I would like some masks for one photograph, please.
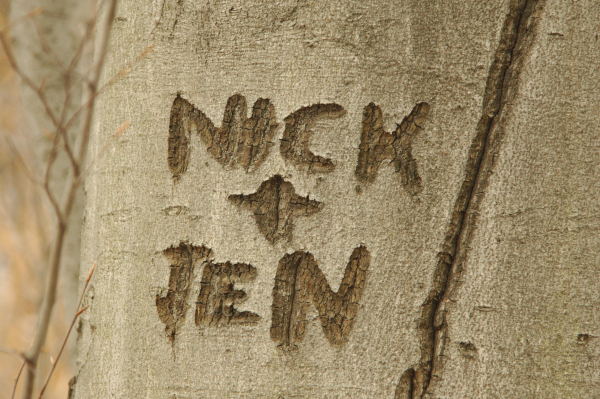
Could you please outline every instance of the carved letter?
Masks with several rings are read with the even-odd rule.
[[[195,322],[197,326],[222,326],[232,324],[256,324],[260,318],[257,314],[247,311],[240,312],[234,308],[235,304],[243,301],[247,295],[244,291],[234,289],[235,283],[252,281],[257,275],[256,268],[250,265],[239,263],[233,264],[229,262],[223,263],[215,263],[209,262],[204,268],[199,296],[196,305]]]
[[[326,118],[335,119],[342,116],[346,113],[341,105],[333,104],[318,104],[301,108],[285,118],[285,128],[280,146],[280,151],[283,158],[298,167],[307,167],[308,173],[319,172],[331,172],[335,166],[331,160],[316,155],[311,152],[309,148],[309,140],[312,133],[311,129],[314,122]]]
[[[332,344],[342,344],[348,341],[366,282],[366,272],[370,263],[370,255],[365,247],[361,246],[353,250],[341,284],[337,293],[333,292],[313,256],[307,252],[298,251],[283,257],[280,261],[277,269],[273,294],[271,338],[279,343],[283,349],[293,349],[296,342],[302,341],[305,331],[307,309],[312,301],[318,312],[322,327],[327,338]]]
[[[191,128],[190,124],[194,123],[193,121],[199,119],[199,111],[195,110],[191,104],[177,95],[174,101],[171,109],[168,144],[168,164],[174,178],[179,178],[187,169],[190,152],[189,143],[191,139],[190,134]]]
[[[427,103],[420,103],[415,106],[410,114],[397,127],[393,134],[385,132],[383,128],[383,120],[381,108],[372,102],[363,110],[363,117],[361,139],[356,175],[360,181],[371,182],[375,180],[380,165],[383,160],[390,160],[394,163],[396,172],[400,172],[402,184],[414,195],[421,191],[421,179],[418,174],[416,162],[411,153],[412,140],[419,130],[429,111],[430,107]]]
[[[258,99],[254,104],[251,117],[247,118],[247,107],[245,98],[237,93],[228,99],[225,109],[222,126],[217,129],[207,116],[179,95],[175,98],[172,109],[169,136],[169,166],[174,177],[179,177],[187,168],[189,153],[188,145],[192,131],[196,131],[201,137],[209,152],[220,164],[235,167],[239,165],[248,172],[251,168],[256,168],[264,161],[272,145],[277,126],[274,107],[268,99]]]
[[[203,246],[197,247],[184,243],[180,243],[178,247],[172,247],[167,249],[162,253],[171,261],[168,294],[164,297],[156,294],[156,304],[159,317],[164,324],[167,335],[173,342],[180,326],[184,321],[186,312],[188,308],[187,302],[195,264],[199,261],[203,261],[213,256],[211,250]]]

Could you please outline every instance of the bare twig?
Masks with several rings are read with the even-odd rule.
[[[96,263],[94,263],[91,268],[86,279],[85,284],[80,297],[77,307],[77,311],[74,317],[66,334],[59,352],[57,356],[52,365],[51,369],[48,374],[44,384],[40,392],[39,398],[41,399],[57,364],[65,347],[73,327],[75,323],[78,318],[89,306],[87,306],[81,309],[81,305],[88,286],[93,274],[95,269]]]
[[[47,164],[45,173],[44,178],[44,182],[43,187],[49,199],[58,219],[59,223],[63,219],[61,210],[57,200],[56,199],[50,188],[50,174],[55,160],[58,154],[58,145],[60,138],[57,132],[54,136],[53,143]]]
[[[110,87],[120,79],[130,73],[133,68],[133,65],[146,57],[152,51],[154,47],[153,45],[149,45],[132,61],[128,63],[117,73],[101,86],[99,87],[95,93],[91,94],[89,98],[76,110],[65,124],[64,128],[68,130],[81,114],[85,110],[95,101],[97,97],[103,93],[106,89]]]
[[[33,18],[40,14],[44,11],[44,7],[40,6],[31,10],[31,11],[24,15],[18,18],[11,21],[5,26],[5,30],[10,30],[13,26],[26,20],[32,19]]]
[[[43,183],[37,178],[33,174],[29,169],[19,149],[15,145],[12,140],[8,135],[4,134],[3,135],[10,148],[12,152],[16,157],[24,172],[26,177],[35,184],[42,185]]]
[[[71,147],[67,132],[68,132],[72,123],[64,122],[67,116],[65,111],[70,108],[70,101],[72,94],[71,85],[78,82],[73,79],[78,64],[86,44],[91,38],[95,25],[96,18],[94,14],[94,18],[87,24],[84,36],[64,73],[65,79],[65,101],[63,107],[63,112],[60,123],[63,127],[61,131],[63,138],[64,147],[71,162],[72,167],[75,169],[79,168]],[[74,121],[78,118],[68,118],[73,121]]]
[[[16,378],[15,377],[15,381],[12,394],[10,399],[14,399],[16,392],[19,380],[21,375],[24,368],[27,363],[26,359],[25,361],[23,361],[22,365]]]
[[[28,87],[36,93],[44,107],[46,113],[56,128],[58,126],[58,122],[54,112],[50,109],[50,104],[47,100],[44,90],[44,82],[38,86],[21,70],[17,63],[11,48],[7,41],[7,34],[8,30],[6,29],[0,32],[0,43],[2,45],[7,61],[11,67]]]
[[[43,187],[56,216],[56,224],[53,244],[50,250],[46,285],[33,342],[29,350],[24,354],[8,350],[4,351],[24,359],[24,363],[16,379],[13,394],[13,398],[25,365],[27,365],[23,387],[23,399],[32,399],[40,354],[44,345],[50,324],[52,310],[56,300],[58,280],[64,240],[68,226],[68,221],[76,199],[78,187],[94,165],[97,158],[101,157],[112,140],[107,143],[84,170],[84,163],[91,131],[94,108],[99,95],[118,80],[131,72],[133,64],[145,58],[152,49],[150,45],[133,60],[101,86],[99,85],[103,66],[106,58],[112,24],[114,20],[117,0],[109,0],[104,4],[108,7],[101,24],[91,21],[87,23],[83,38],[66,67],[56,57],[48,43],[40,36],[42,49],[51,56],[59,67],[63,83],[64,95],[59,108],[50,103],[46,90],[45,78],[38,84],[20,67],[7,39],[9,30],[14,22],[0,33],[0,44],[4,50],[5,60],[13,69],[24,85],[33,91],[38,98],[52,126],[52,131],[45,133],[51,142],[51,146],[42,180],[37,182]],[[64,188],[63,198],[59,201],[50,184],[52,172],[61,150],[65,152],[70,164],[69,173]],[[94,269],[94,265],[87,279],[77,307],[77,311],[69,328],[56,359],[51,361],[52,365],[39,396],[40,399],[45,391],[66,345],[69,336],[78,318],[88,307],[81,309],[82,301]],[[86,46],[93,37],[93,33],[96,28],[98,34],[96,60],[87,71],[80,69],[79,65]],[[80,87],[84,87],[85,99],[78,105],[72,104]],[[119,137],[130,125],[129,119],[117,129],[113,138]],[[32,18],[41,12],[40,7],[21,19]],[[69,134],[78,120],[77,134],[73,143],[73,136]],[[17,155],[27,173],[29,171],[20,154]],[[40,31],[36,23],[39,36]]]
[[[33,25],[35,26],[36,32],[42,48],[46,54],[50,56],[52,60],[55,64],[57,66],[65,72],[65,68],[61,61],[58,58],[55,53],[50,46],[47,41],[44,34],[40,30],[40,28],[34,17],[32,19]]]
[[[81,173],[81,178],[84,178],[93,168],[97,159],[101,158],[104,153],[109,147],[112,143],[113,139],[115,139],[125,132],[125,130],[131,125],[131,120],[127,120],[116,130],[113,136],[109,139],[98,153],[95,158],[90,161],[85,170]]]
[[[0,347],[0,352],[2,352],[13,356],[21,360],[26,360],[25,356],[21,353],[15,350],[8,348]]]

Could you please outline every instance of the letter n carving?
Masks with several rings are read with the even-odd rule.
[[[333,292],[312,254],[300,251],[285,256],[280,260],[276,274],[273,292],[271,338],[279,343],[285,349],[293,349],[296,342],[303,341],[306,323],[306,312],[311,303],[315,306],[318,312],[323,330],[328,340],[333,344],[342,344],[348,341],[366,282],[366,272],[370,263],[370,255],[365,247],[361,246],[353,250],[341,284],[337,293]]]

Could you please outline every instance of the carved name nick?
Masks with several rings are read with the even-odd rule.
[[[179,95],[174,99],[171,111],[168,141],[168,165],[174,179],[178,179],[187,170],[190,154],[190,145],[192,133],[198,134],[211,156],[223,166],[242,167],[247,174],[259,167],[268,155],[279,125],[276,120],[274,107],[269,99],[260,98],[255,102],[249,118],[245,96],[235,94],[229,98],[226,104],[221,127],[217,128],[205,114]],[[370,183],[375,180],[381,163],[386,160],[392,162],[401,179],[402,184],[412,196],[418,194],[422,188],[422,182],[418,172],[417,163],[412,154],[412,141],[421,129],[430,109],[429,104],[422,102],[417,104],[391,134],[383,129],[383,113],[378,105],[371,103],[364,108],[355,176],[359,182]],[[280,142],[280,155],[287,162],[307,173],[328,173],[334,171],[335,165],[331,159],[314,154],[309,145],[313,124],[324,119],[338,119],[347,113],[341,105],[332,103],[304,106],[284,118],[285,127]]]
[[[370,255],[365,246],[359,246],[352,252],[338,291],[334,292],[331,288],[313,255],[307,252],[299,251],[286,255],[279,261],[272,294],[271,338],[283,350],[295,349],[304,337],[307,323],[306,312],[311,305],[317,310],[324,334],[331,344],[339,345],[348,341],[360,306],[360,302],[365,287],[367,271],[370,265]],[[243,303],[247,296],[246,292],[235,288],[235,283],[249,283],[257,277],[257,270],[254,266],[242,263],[214,263],[212,250],[204,246],[195,246],[182,242],[179,246],[166,249],[162,254],[171,262],[169,284],[166,295],[156,294],[156,306],[160,320],[164,323],[167,336],[173,343],[185,319],[189,306],[187,305],[196,267],[203,267],[202,276],[195,311],[195,323],[198,328],[215,327],[224,327],[237,324],[256,325],[262,317],[250,311],[238,311],[234,305]]]

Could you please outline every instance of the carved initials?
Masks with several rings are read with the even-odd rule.
[[[328,340],[333,344],[339,345],[348,341],[366,282],[366,272],[370,264],[370,254],[363,245],[354,249],[337,293],[332,290],[311,253],[299,251],[284,256],[280,261],[277,269],[273,291],[271,338],[285,349],[293,349],[304,337],[306,325],[306,311],[312,302],[318,312],[323,330]],[[184,322],[186,313],[189,307],[187,303],[195,266],[199,261],[204,264],[200,290],[196,304],[195,323],[198,327],[240,324],[255,325],[262,317],[250,311],[238,311],[234,306],[244,301],[248,295],[243,291],[235,288],[235,284],[250,282],[257,277],[257,269],[251,265],[242,263],[216,263],[211,260],[213,253],[209,248],[180,243],[178,247],[169,248],[162,252],[172,262],[167,296],[156,295],[156,304],[159,318],[165,325],[165,330],[170,340],[174,341],[178,330]]]
[[[247,118],[247,107],[245,97],[236,93],[228,99],[225,109],[222,126],[218,129],[206,115],[178,95],[172,104],[169,132],[168,164],[174,178],[178,178],[186,171],[189,161],[191,132],[196,131],[201,137],[211,155],[222,165],[241,166],[248,172],[261,164],[269,153],[278,125],[276,121],[274,107],[268,99],[258,99],[254,104],[251,117]],[[403,119],[394,132],[389,133],[384,130],[381,108],[372,102],[364,108],[358,161],[355,173],[359,181],[370,182],[375,180],[381,163],[385,160],[392,161],[401,178],[402,184],[414,195],[421,191],[421,179],[417,170],[417,164],[412,155],[412,140],[418,132],[430,109],[429,104],[423,102],[416,105],[410,114]],[[330,103],[312,105],[298,109],[284,119],[285,127],[280,144],[280,152],[283,159],[301,169],[305,169],[308,173],[321,172],[331,172],[335,167],[331,159],[316,155],[310,150],[309,145],[313,124],[322,119],[335,119],[345,115],[345,110],[341,105]]]
[[[216,263],[208,262],[204,269],[201,284],[201,288],[196,305],[195,322],[197,326],[220,326],[232,324],[256,324],[260,319],[260,315],[247,311],[240,312],[234,308],[234,304],[243,302],[248,295],[243,291],[234,289],[234,285],[238,282],[244,283],[255,279],[257,275],[256,268],[248,264],[239,263],[233,264],[229,262],[223,263]]]
[[[337,293],[333,292],[313,256],[307,252],[297,251],[282,258],[278,265],[273,292],[271,338],[277,342],[285,349],[294,349],[295,343],[303,340],[305,332],[307,308],[312,302],[318,311],[323,330],[328,340],[333,344],[343,344],[347,341],[351,332],[365,285],[366,279],[366,272],[370,263],[370,255],[365,247],[361,246],[353,251],[348,264],[341,284]]]
[[[382,160],[390,160],[394,163],[396,172],[400,172],[402,184],[414,195],[421,191],[421,179],[417,170],[417,164],[411,153],[412,140],[419,130],[429,111],[430,107],[427,103],[420,103],[415,106],[412,111],[391,134],[384,131],[383,126],[383,120],[381,108],[372,102],[364,108],[358,162],[355,174],[360,181],[371,182],[375,180]]]
[[[274,284],[270,335],[283,349],[292,349],[303,340],[307,323],[306,316],[309,305],[315,305],[324,333],[330,343],[338,345],[348,341],[365,287],[366,273],[370,263],[370,253],[363,245],[353,250],[338,292],[333,292],[312,254],[301,251],[286,255],[279,261]],[[274,107],[268,99],[258,99],[248,119],[246,100],[241,94],[235,94],[227,102],[221,127],[217,129],[206,115],[178,95],[173,102],[170,121],[168,163],[174,178],[178,178],[188,168],[191,132],[197,132],[211,154],[219,163],[233,167],[240,166],[248,172],[261,164],[267,156],[277,130]],[[157,310],[169,338],[174,341],[179,326],[184,322],[194,265],[199,261],[205,262],[200,291],[196,304],[195,324],[200,327],[239,324],[256,324],[261,316],[248,311],[239,311],[233,306],[245,300],[247,293],[234,287],[236,283],[252,281],[257,275],[256,268],[249,264],[213,263],[211,249],[181,243],[179,247],[166,249],[163,253],[172,261],[168,293],[163,297],[156,295]],[[424,102],[416,105],[391,134],[384,130],[381,108],[372,102],[364,108],[356,176],[360,182],[375,181],[381,163],[385,160],[392,161],[406,189],[415,196],[422,188],[416,162],[412,155],[412,141],[429,112],[430,106]],[[293,217],[313,215],[322,209],[323,203],[297,194],[292,184],[278,174],[263,182],[254,194],[229,194],[229,201],[252,212],[259,230],[271,244],[292,239]],[[302,107],[285,118],[285,127],[280,144],[280,154],[284,160],[309,173],[334,171],[335,166],[331,159],[316,155],[310,151],[309,141],[314,123],[325,118],[334,119],[345,115],[342,105],[331,103]]]
[[[165,330],[170,340],[174,341],[178,330],[185,320],[185,316],[188,308],[187,301],[192,280],[194,267],[196,263],[204,261],[212,257],[212,251],[204,246],[200,247],[193,246],[185,243],[180,243],[179,247],[172,247],[167,249],[162,253],[171,261],[168,294],[164,297],[156,294],[156,303],[158,314],[160,319],[165,325]]]
[[[189,144],[191,132],[195,131],[200,135],[210,154],[222,165],[240,166],[247,170],[258,167],[265,159],[272,145],[277,126],[274,107],[268,99],[258,99],[254,104],[251,117],[247,118],[247,106],[245,97],[239,94],[235,94],[229,98],[226,105],[222,124],[220,128],[216,128],[211,120],[201,111],[196,108],[189,102],[178,95],[175,99],[172,107],[169,134],[169,167],[174,177],[179,177],[187,168],[189,153]]]
[[[332,103],[330,104],[318,104],[301,108],[288,116],[284,119],[285,125],[285,129],[281,140],[280,149],[282,157],[294,165],[301,168],[303,167],[307,169],[308,173],[317,172],[331,172],[335,167],[331,159],[326,158],[313,154],[309,148],[309,139],[313,132],[311,130],[313,123],[321,119],[336,119],[344,115],[345,111],[343,107],[337,104]]]

